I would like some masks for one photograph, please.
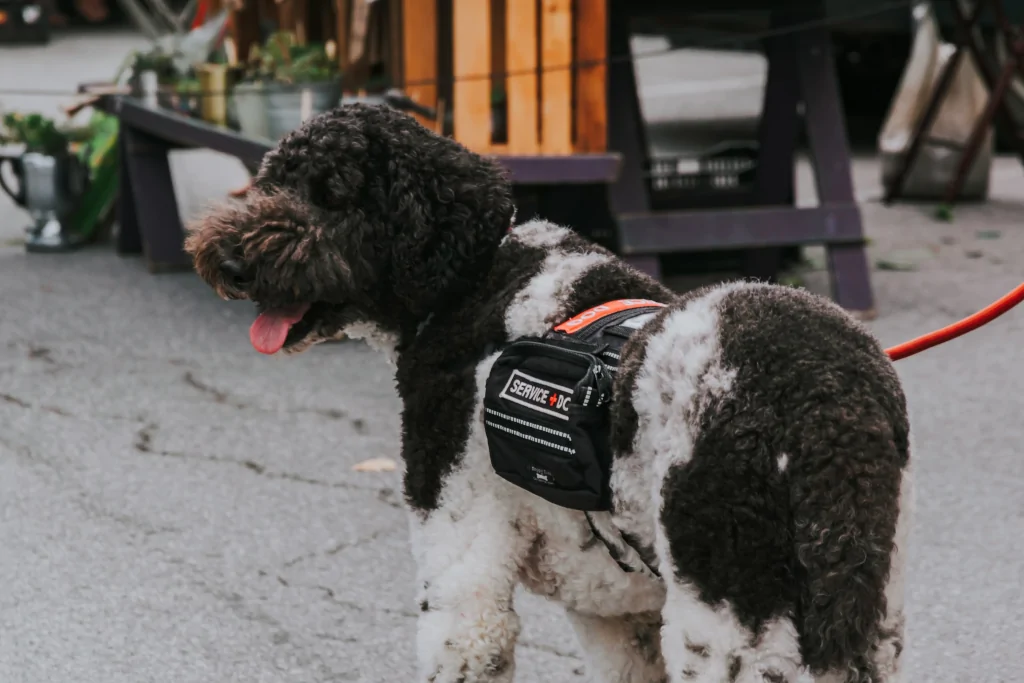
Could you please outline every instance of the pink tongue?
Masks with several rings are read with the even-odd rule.
[[[258,352],[265,354],[273,354],[277,352],[284,346],[290,327],[299,321],[309,308],[309,304],[305,303],[266,311],[259,315],[250,328],[250,339],[253,346]]]

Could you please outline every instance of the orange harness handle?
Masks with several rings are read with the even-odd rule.
[[[890,348],[886,350],[887,355],[894,361],[908,357],[951,340],[976,329],[990,322],[1024,301],[1024,284],[1022,284],[992,304],[972,315],[948,326],[909,341]]]

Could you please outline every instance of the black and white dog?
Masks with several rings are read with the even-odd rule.
[[[898,682],[903,641],[903,591],[909,486],[909,429],[904,396],[894,370],[877,341],[837,306],[796,289],[738,282],[679,296],[566,229],[538,220],[515,226],[509,184],[496,165],[387,108],[349,105],[311,120],[267,155],[246,202],[216,211],[196,226],[187,243],[198,272],[222,297],[255,301],[261,311],[252,329],[252,342],[261,352],[295,352],[339,336],[363,337],[392,356],[401,400],[404,487],[418,572],[419,678],[422,683],[511,682],[519,623],[512,597],[519,584],[563,605],[586,653],[592,678],[608,683]],[[482,406],[483,387],[495,360],[510,341],[540,334],[592,306],[629,297],[666,303],[623,347],[610,403],[611,510],[590,514],[556,506],[496,476],[489,457]],[[655,572],[624,572],[615,549],[641,557]]]

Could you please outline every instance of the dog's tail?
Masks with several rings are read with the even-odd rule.
[[[791,486],[795,551],[802,579],[799,600],[799,630],[804,661],[815,674],[830,674],[842,683],[872,683],[878,679],[874,652],[885,634],[881,633],[887,612],[886,595],[900,504],[901,479],[909,456],[905,439],[895,433],[880,409],[874,419],[864,420],[864,415],[858,416],[859,429],[844,431],[841,427],[851,424],[838,405],[834,410],[822,409],[818,414],[823,440],[812,439],[801,458],[794,458]]]

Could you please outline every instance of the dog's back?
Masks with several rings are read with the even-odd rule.
[[[543,264],[513,299],[504,316],[509,335],[541,334],[563,318],[614,298],[651,298],[670,304],[628,342],[622,353],[611,412],[611,440],[615,454],[612,476],[615,524],[641,553],[660,568],[669,592],[663,612],[662,647],[670,682],[795,683],[806,667],[819,682],[897,681],[903,636],[903,551],[907,522],[909,430],[904,397],[897,376],[878,342],[859,324],[833,303],[795,288],[736,282],[677,296],[614,257],[542,221],[516,228],[515,241],[544,251]]]
[[[739,283],[693,292],[650,323],[624,350],[614,411],[618,452],[613,478],[617,508],[628,510],[634,537],[651,536],[668,587],[663,643],[670,681],[794,681],[804,665],[821,681],[895,681],[902,647],[902,554],[897,555],[898,536],[906,530],[901,506],[909,457],[907,412],[898,379],[878,343],[843,311],[825,300],[791,288]],[[649,524],[637,523],[636,509],[646,509]]]

